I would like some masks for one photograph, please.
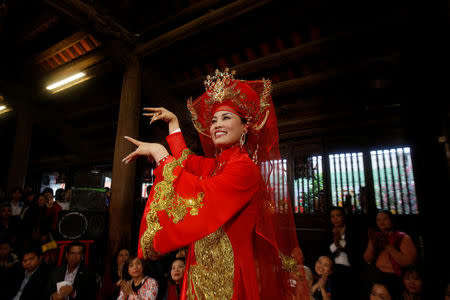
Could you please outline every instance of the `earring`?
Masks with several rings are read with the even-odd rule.
[[[245,143],[245,137],[246,137],[244,132],[243,132],[239,140],[240,148],[242,149]]]

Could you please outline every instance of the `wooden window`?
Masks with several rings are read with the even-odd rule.
[[[295,162],[294,173],[294,197],[293,201],[295,213],[317,213],[320,209],[320,196],[323,191],[323,175],[322,156],[318,155],[319,156],[311,156],[303,159],[299,159]]]
[[[395,214],[417,214],[418,210],[415,189],[415,185],[412,167],[411,152],[410,147],[395,148],[370,151],[376,204],[379,209],[388,210]]]

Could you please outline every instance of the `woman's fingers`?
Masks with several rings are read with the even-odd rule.
[[[135,159],[136,159],[137,155],[138,156],[140,155],[136,152],[138,151],[134,151],[128,155],[124,158],[123,157],[122,162],[126,163],[126,164],[130,162]]]
[[[142,142],[127,136],[124,136],[125,140],[126,139],[137,146],[141,145],[142,143]]]

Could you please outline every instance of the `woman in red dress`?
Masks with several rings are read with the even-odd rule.
[[[304,275],[302,254],[298,245],[290,202],[284,181],[286,177],[278,146],[278,132],[274,107],[270,95],[270,80],[246,81],[237,80],[226,70],[206,79],[206,92],[194,101],[189,100],[188,105],[194,125],[199,134],[205,156],[194,155],[185,145],[176,116],[165,108],[147,108],[146,115],[152,117],[151,123],[157,120],[163,120],[169,124],[169,135],[167,139],[172,155],[160,144],[142,142],[125,137],[139,148],[124,158],[125,164],[141,155],[153,158],[158,165],[154,171],[155,179],[141,222],[138,255],[150,259],[156,259],[163,254],[188,245],[186,267],[180,299],[309,299],[307,284]]]

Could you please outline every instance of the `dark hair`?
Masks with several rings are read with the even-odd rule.
[[[130,280],[131,278],[131,277],[128,272],[128,269],[131,263],[136,259],[140,261],[143,267],[143,275],[146,276],[149,274],[149,268],[147,264],[143,259],[136,257],[131,257],[125,264],[123,268],[122,273],[123,277],[127,280]]]
[[[22,253],[22,259],[27,254],[33,253],[37,255],[39,258],[42,254],[42,248],[37,245],[33,246],[32,246],[25,248],[25,249]]]
[[[118,267],[117,262],[117,258],[119,254],[122,250],[127,250],[130,254],[130,259],[131,257],[131,251],[127,248],[119,248],[116,252],[113,257],[113,260],[111,264],[111,268],[110,273],[114,283],[115,282],[120,279],[119,278],[117,272]],[[123,268],[122,271],[123,277],[126,273]],[[126,266],[126,263],[125,264]]]
[[[346,212],[344,208],[339,206],[333,206],[332,208],[331,206],[330,213],[331,216],[331,212],[335,210],[337,210],[341,212],[344,217],[346,217]]]
[[[405,275],[409,274],[416,273],[420,279],[424,280],[424,274],[423,269],[421,265],[416,265],[412,264],[407,266],[402,269],[402,279]]]
[[[173,259],[170,264],[170,268],[169,271],[171,270],[172,266],[175,261],[182,261],[185,265],[186,263],[186,261],[184,257],[177,257]]]
[[[52,197],[54,194],[53,189],[49,187],[45,188],[42,192],[43,194],[47,193],[51,193]]]
[[[384,286],[388,291],[392,299],[400,299],[400,293],[401,295],[400,288],[395,283],[391,281],[386,279],[379,278],[375,280],[372,283],[369,293],[369,296],[373,288],[373,286],[377,284],[380,285]]]
[[[66,250],[66,254],[68,254],[69,253],[71,248],[77,246],[82,247],[82,252],[84,255],[85,251],[85,245],[82,243],[78,241],[75,241],[71,243],[67,246]]]
[[[64,195],[65,190],[61,188],[60,188],[56,190],[55,195],[55,199],[56,201],[60,200],[64,200],[63,193]]]

